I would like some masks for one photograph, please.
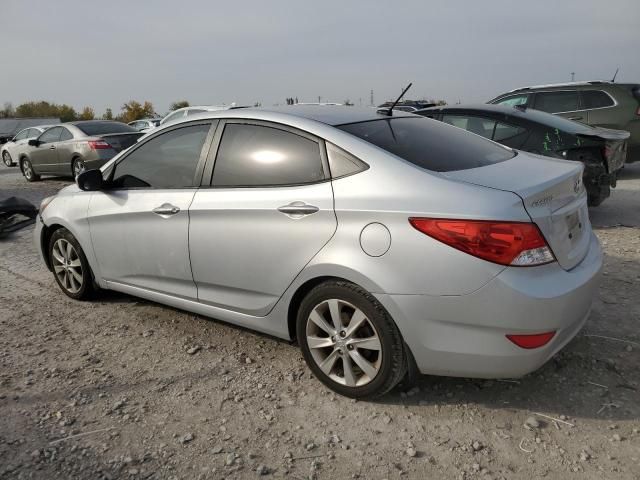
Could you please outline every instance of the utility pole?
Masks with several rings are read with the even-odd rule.
[[[318,103],[321,103],[321,96],[318,96]]]
[[[373,88],[370,93],[370,106],[374,106],[374,93]]]
[[[571,81],[574,82],[575,78],[575,72],[571,72]]]

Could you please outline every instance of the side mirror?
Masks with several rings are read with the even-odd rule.
[[[85,170],[76,177],[76,181],[79,188],[84,191],[96,191],[100,190],[103,186],[104,180],[103,181],[102,171],[98,169],[93,169],[89,170]]]
[[[28,142],[29,145],[32,146],[38,147],[40,143],[37,139],[30,139]]]

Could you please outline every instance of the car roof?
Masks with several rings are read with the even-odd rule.
[[[86,120],[76,121],[66,122],[67,125],[72,125],[77,126],[86,124],[99,123],[124,123],[119,121],[111,120],[93,119],[95,120]]]
[[[550,89],[566,87],[579,87],[583,86],[606,85],[618,85],[609,81],[580,81],[576,82],[569,82],[537,85],[521,87],[511,90],[504,94],[509,94],[518,92],[522,92],[530,90],[537,90],[550,88]]]
[[[348,106],[324,105],[287,105],[289,106],[267,107],[241,109],[244,111],[249,111],[254,110],[285,114],[317,121],[329,125],[334,126],[380,119],[391,118],[386,115],[378,112],[378,108],[371,108]],[[398,110],[394,110],[392,117],[413,117],[413,113],[402,112]]]

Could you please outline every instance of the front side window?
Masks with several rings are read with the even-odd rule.
[[[517,153],[512,150],[458,128],[453,128],[445,123],[416,116],[384,119],[341,125],[339,128],[379,147],[417,166],[428,170],[442,172],[469,169],[493,164],[513,158]]]
[[[550,113],[558,113],[575,111],[579,109],[578,92],[576,91],[557,91],[555,92],[540,92],[536,94],[535,105],[535,109]]]
[[[495,102],[496,104],[510,106],[525,105],[528,101],[528,94],[522,94],[520,95],[515,95],[504,98]]]
[[[58,141],[62,132],[63,128],[61,127],[56,127],[49,129],[42,134],[38,139],[40,143],[49,143]]]
[[[229,123],[225,127],[215,162],[213,176],[213,186],[222,187],[281,186],[314,183],[325,179],[320,152],[319,143],[302,136],[276,128],[256,125]]]
[[[209,124],[189,126],[168,131],[146,142],[128,155],[116,165],[112,178],[113,186],[117,188],[139,188],[143,187],[160,188],[186,188],[195,186],[195,174],[205,140],[210,128]]]
[[[466,130],[489,139],[492,138],[494,129],[496,122],[493,120],[476,116],[458,115],[444,114],[442,120],[444,122],[449,124]]]
[[[614,100],[606,93],[602,91],[596,90],[587,90],[582,92],[582,97],[585,110],[586,109],[604,108],[607,107],[614,106],[615,104]]]

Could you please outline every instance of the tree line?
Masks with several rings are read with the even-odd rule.
[[[93,108],[87,106],[78,112],[72,106],[65,104],[58,104],[45,101],[32,101],[23,103],[14,108],[11,103],[5,103],[2,109],[0,109],[0,118],[48,117],[59,118],[61,122],[66,122],[80,120],[91,120],[96,119],[115,120],[127,123],[139,119],[153,117],[158,117],[153,105],[150,101],[139,102],[135,100],[131,100],[122,105],[119,113],[115,116],[111,108],[107,108],[102,116],[97,116]],[[170,111],[189,106],[189,102],[185,100],[180,100],[172,103],[170,107]]]

